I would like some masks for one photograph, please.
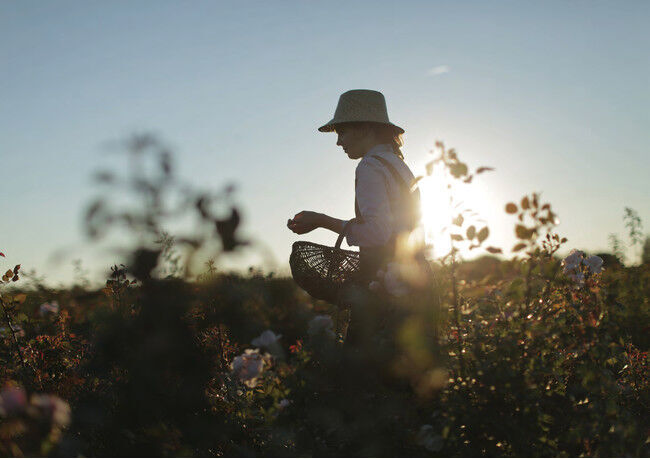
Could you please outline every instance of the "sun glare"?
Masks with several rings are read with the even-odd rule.
[[[420,181],[419,185],[421,196],[421,202],[422,222],[425,232],[425,241],[432,246],[434,256],[439,257],[446,253],[450,250],[450,243],[448,233],[445,229],[451,220],[451,214],[449,202],[449,192],[443,182],[443,176],[441,171],[436,170],[431,176],[427,177]]]
[[[481,217],[487,217],[484,213],[489,211],[489,206],[487,202],[488,197],[480,193],[479,187],[467,186],[458,186],[451,190],[447,188],[447,184],[443,172],[436,167],[431,175],[423,178],[419,183],[421,199],[422,222],[425,232],[426,243],[432,246],[432,254],[436,259],[445,255],[451,250],[450,233],[455,228],[462,234],[461,229],[452,225],[452,220],[463,209],[469,209],[476,214],[476,222],[485,222]],[[449,201],[453,192],[453,202]]]

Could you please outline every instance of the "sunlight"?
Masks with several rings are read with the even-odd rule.
[[[474,185],[458,186],[452,190],[447,189],[445,177],[441,169],[435,168],[431,175],[423,178],[420,182],[422,221],[424,227],[426,243],[432,245],[432,254],[436,259],[449,253],[451,246],[449,237],[452,219],[463,209],[471,209],[474,213],[472,223],[485,224],[485,219],[490,208],[487,195],[481,192],[480,187]],[[454,202],[450,205],[450,197],[453,190]],[[461,250],[462,255],[470,252],[466,250]],[[453,231],[464,234],[464,227],[462,231]]]
[[[422,222],[425,232],[425,241],[432,246],[432,253],[435,258],[439,257],[449,252],[450,248],[450,243],[448,233],[445,229],[451,220],[451,215],[449,203],[449,192],[443,182],[443,175],[441,171],[436,170],[432,175],[421,180],[419,184],[421,196],[421,202]]]

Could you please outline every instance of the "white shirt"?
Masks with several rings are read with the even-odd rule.
[[[355,194],[363,222],[351,222],[346,231],[346,243],[351,246],[370,247],[383,245],[387,243],[392,235],[407,229],[407,225],[403,218],[393,215],[390,204],[390,200],[394,200],[394,205],[398,204],[401,194],[401,189],[388,169],[378,160],[370,156],[380,156],[389,162],[396,170],[409,186],[413,183],[414,175],[404,161],[394,154],[390,144],[382,144],[372,147],[358,164],[355,173],[356,181]]]

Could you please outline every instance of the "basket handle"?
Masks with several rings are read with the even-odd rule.
[[[336,249],[339,249],[346,234],[348,226],[356,219],[354,218],[345,223],[343,226],[342,230],[337,239],[335,246]]]
[[[334,248],[337,250],[340,249],[343,239],[346,235],[347,229],[352,221],[356,219],[354,218],[345,223],[338,237]],[[335,257],[330,257],[328,267],[328,280],[331,280],[333,272],[332,267],[335,262]]]

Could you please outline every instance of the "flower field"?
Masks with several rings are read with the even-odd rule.
[[[160,162],[157,174],[123,182],[107,173],[97,177],[108,186],[126,187],[142,198],[143,208],[128,211],[110,207],[108,198],[92,203],[85,214],[89,237],[98,238],[117,225],[142,236],[123,265],[114,267],[104,287],[93,290],[81,281],[67,289],[52,289],[7,260],[15,254],[0,253],[5,273],[0,291],[3,318],[0,339],[0,453],[5,456],[529,456],[648,456],[650,452],[650,387],[648,361],[650,342],[650,260],[625,266],[615,255],[572,251],[565,257],[567,241],[554,232],[556,218],[551,206],[534,193],[505,205],[503,218],[510,218],[518,241],[512,259],[498,258],[501,248],[483,246],[490,232],[461,211],[450,224],[451,253],[431,263],[434,276],[424,286],[412,287],[413,270],[408,257],[395,262],[380,274],[370,290],[357,292],[354,311],[312,299],[291,280],[251,270],[248,275],[222,274],[211,261],[195,276],[191,276],[191,261],[218,241],[220,251],[238,250],[247,243],[238,236],[238,209],[229,203],[228,189],[216,197],[177,186],[168,154],[151,138],[135,138],[129,147],[133,157],[149,155]],[[177,218],[177,212],[194,212],[204,223],[192,234],[172,238],[162,231],[166,218]],[[431,164],[448,170],[452,181],[467,181],[472,174],[456,153],[439,144],[440,154]],[[166,206],[162,190],[178,189],[186,199],[176,208]],[[464,243],[485,255],[464,262],[457,252]],[[355,328],[355,342],[345,339],[350,322]]]

